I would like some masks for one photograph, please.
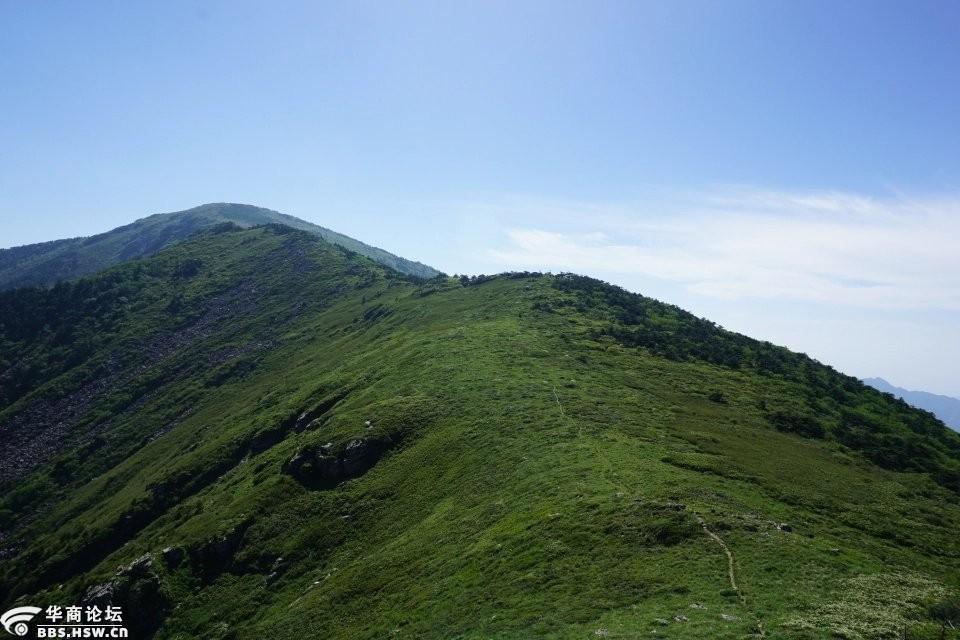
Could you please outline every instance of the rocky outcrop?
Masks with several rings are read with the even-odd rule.
[[[310,447],[299,450],[284,466],[282,471],[296,479],[303,485],[313,488],[331,488],[347,480],[361,476],[371,468],[395,445],[388,438],[354,438],[341,447],[335,447],[331,442],[318,447]]]
[[[109,581],[89,586],[86,590],[82,599],[81,605],[95,605],[104,610],[108,606],[118,606],[122,610],[124,623],[131,632],[131,637],[150,637],[159,627],[171,609],[170,600],[163,591],[160,579],[153,569],[154,557],[147,553],[127,565],[119,567],[116,573]]]
[[[230,568],[234,557],[241,545],[243,534],[253,521],[246,521],[229,531],[189,547],[187,551],[191,568],[206,581],[211,581]]]
[[[163,560],[168,568],[173,569],[177,568],[183,561],[185,554],[183,549],[178,547],[166,547],[161,552]]]

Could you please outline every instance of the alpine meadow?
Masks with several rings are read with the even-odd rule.
[[[219,221],[152,255],[120,263],[94,275],[44,288],[13,289],[0,294],[3,458],[2,462],[3,592],[5,604],[70,602],[122,605],[134,637],[176,638],[423,637],[501,638],[534,637],[831,638],[940,637],[943,616],[955,616],[960,547],[960,437],[930,415],[802,355],[736,334],[666,304],[579,275],[514,272],[492,276],[415,278],[303,230],[274,223],[247,228]]]

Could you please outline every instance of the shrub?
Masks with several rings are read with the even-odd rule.
[[[827,432],[815,417],[805,414],[800,414],[781,411],[777,411],[768,416],[768,420],[778,431],[797,434],[805,437],[823,439]]]

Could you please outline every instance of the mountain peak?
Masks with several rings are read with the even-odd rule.
[[[153,214],[107,232],[91,236],[66,239],[0,250],[0,290],[28,286],[48,286],[58,281],[87,275],[127,260],[147,256],[184,239],[197,232],[223,222],[231,222],[243,227],[271,224],[282,224],[314,234],[329,242],[358,253],[404,274],[426,279],[437,276],[440,272],[424,264],[406,259],[337,232],[286,214],[262,207],[241,203],[218,202],[203,204],[183,211]]]

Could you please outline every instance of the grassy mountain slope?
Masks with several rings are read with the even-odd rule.
[[[586,638],[743,638],[860,638],[937,637],[927,607],[956,589],[960,560],[960,438],[932,417],[798,354],[732,334],[677,309],[585,278],[528,274],[419,282],[309,235],[277,226],[241,230],[222,226],[151,256],[54,290],[5,293],[0,313],[1,366],[41,372],[0,403],[0,434],[4,439],[0,501],[2,603],[107,602],[124,605],[141,635],[162,638]]]
[[[175,213],[156,214],[104,233],[84,238],[66,239],[0,250],[0,290],[26,286],[49,285],[59,281],[93,273],[127,260],[149,255],[167,246],[183,240],[198,231],[220,223],[229,222],[245,227],[274,223],[282,224],[315,234],[328,241],[354,251],[401,272],[423,278],[430,278],[439,274],[436,270],[423,264],[402,258],[339,233],[276,211],[242,204],[214,203]]]

